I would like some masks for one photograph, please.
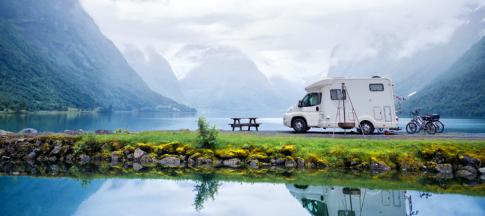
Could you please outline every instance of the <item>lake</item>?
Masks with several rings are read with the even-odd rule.
[[[308,215],[324,216],[329,215],[390,215],[394,216],[405,215],[437,215],[441,216],[454,215],[485,215],[485,197],[450,194],[439,194],[408,190],[353,188],[334,185],[303,185],[272,183],[253,183],[217,181],[208,179],[196,180],[136,179],[107,178],[84,181],[68,178],[30,177],[0,176],[0,203],[1,215],[6,216],[41,215],[84,215],[88,216],[105,215],[275,215],[283,216]]]
[[[128,129],[133,131],[152,130],[170,130],[189,129],[193,130],[197,128],[197,119],[198,115],[191,114],[169,113],[151,113],[129,112],[101,113],[54,113],[32,114],[0,114],[0,129],[11,131],[15,132],[28,127],[35,128],[41,131],[61,132],[67,130],[82,129],[88,131],[93,131],[97,129],[106,129],[113,130],[119,128]],[[485,133],[485,119],[441,119],[445,125],[445,132],[476,133]],[[279,113],[260,113],[256,116],[261,117],[257,120],[263,123],[260,129],[267,131],[291,131],[291,129],[284,126],[282,122],[282,117],[284,112]],[[205,116],[211,124],[215,124],[217,128],[229,130],[230,117],[235,117],[250,116],[247,114],[213,113],[201,114]],[[408,118],[400,118],[400,127],[404,127],[409,120]],[[321,129],[311,129],[314,131],[324,131]]]

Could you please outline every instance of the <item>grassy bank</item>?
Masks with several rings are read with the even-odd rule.
[[[308,161],[319,162],[331,167],[366,166],[373,161],[381,162],[392,168],[405,168],[409,170],[416,170],[426,165],[431,166],[435,163],[458,163],[465,155],[485,161],[485,140],[445,140],[435,139],[417,140],[407,139],[403,140],[355,139],[326,138],[293,136],[269,136],[258,134],[228,133],[222,133],[218,135],[215,153],[238,155],[237,151],[247,157],[260,153],[261,159],[268,157],[289,156],[302,158]],[[198,148],[197,132],[185,131],[175,131],[173,132],[143,132],[135,134],[96,135],[96,142],[103,143],[118,143],[123,146],[136,146],[142,144],[154,146],[169,143],[179,143],[185,145],[189,148]],[[285,147],[290,153],[277,155],[284,152]]]

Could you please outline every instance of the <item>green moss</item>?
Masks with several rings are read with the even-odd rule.
[[[294,145],[285,145],[283,146],[282,146],[279,152],[282,154],[284,154],[286,156],[291,156],[295,154],[297,150],[296,146]]]
[[[219,149],[215,151],[215,156],[219,158],[226,159],[233,158],[237,158],[244,159],[248,157],[249,153],[250,152],[246,149],[234,148],[229,148],[225,149]]]

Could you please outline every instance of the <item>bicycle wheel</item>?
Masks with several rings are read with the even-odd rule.
[[[434,122],[434,123],[436,127],[436,133],[442,133],[444,130],[444,124],[440,121],[438,120]]]
[[[428,134],[434,134],[436,133],[436,129],[437,129],[434,123],[432,122],[427,122],[425,125],[425,129]]]
[[[416,133],[418,128],[417,124],[413,122],[409,122],[406,126],[406,131],[408,134],[412,134]]]

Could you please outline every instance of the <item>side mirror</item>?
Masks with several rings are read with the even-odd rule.
[[[303,107],[303,102],[304,101],[300,100],[298,102],[298,107],[301,107],[299,108]]]

